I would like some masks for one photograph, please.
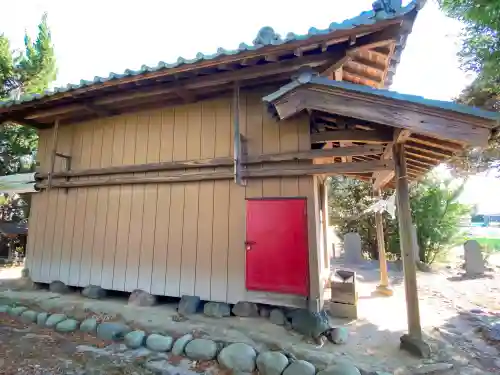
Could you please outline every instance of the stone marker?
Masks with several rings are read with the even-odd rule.
[[[363,261],[361,238],[359,234],[355,232],[345,233],[344,240],[344,255],[346,263],[359,263]]]
[[[183,295],[179,303],[178,310],[179,313],[185,315],[194,314],[198,311],[201,301],[199,297],[197,296],[193,296]]]
[[[214,359],[217,354],[217,345],[214,341],[207,339],[194,339],[187,344],[185,348],[185,353],[190,359],[197,360],[210,360]]]
[[[219,302],[209,302],[204,305],[204,315],[211,317],[219,318],[226,317],[230,316],[231,312],[230,306],[228,304]]]
[[[146,347],[151,350],[158,352],[165,352],[169,351],[172,347],[173,342],[173,338],[169,336],[165,336],[157,334],[150,334],[146,340]]]
[[[284,370],[283,375],[314,375],[316,371],[315,366],[310,363],[306,361],[302,360],[298,360],[293,362]]]
[[[157,301],[157,297],[145,291],[138,289],[136,289],[131,293],[128,301],[128,305],[139,306],[147,307],[151,306],[156,305]]]
[[[473,240],[465,241],[464,248],[465,270],[467,275],[480,275],[484,274],[485,268],[484,260],[482,254],[481,247],[477,241]]]
[[[336,344],[344,344],[347,342],[348,336],[348,329],[345,327],[337,327],[332,330],[330,334],[332,342]]]
[[[192,334],[186,334],[175,341],[172,348],[172,354],[179,356],[180,356],[184,355],[184,351],[186,346],[189,342],[193,340],[193,338]]]
[[[256,362],[257,367],[261,375],[281,375],[289,363],[288,358],[283,354],[279,352],[275,352],[267,351],[269,352],[264,352],[258,355]]]
[[[252,373],[255,369],[255,362],[257,354],[255,350],[250,346],[246,344],[242,343],[234,343],[224,348],[219,354],[218,357],[218,361],[221,365],[227,369],[233,370],[233,372],[241,372]]]
[[[84,297],[94,299],[100,299],[105,298],[107,294],[106,290],[100,287],[101,286],[92,285],[88,285],[83,289],[81,293]]]
[[[233,307],[232,311],[234,315],[242,317],[258,317],[259,315],[259,309],[257,305],[257,304],[251,302],[241,301],[237,303]]]
[[[306,309],[299,309],[292,311],[289,315],[292,324],[292,328],[305,336],[315,338],[319,337],[323,333],[330,329],[329,319],[327,313],[323,310],[317,313],[315,312],[311,312]]]
[[[49,327],[54,327],[59,323],[67,319],[67,316],[64,314],[54,314],[50,316],[49,316],[46,321],[45,326],[51,328]]]

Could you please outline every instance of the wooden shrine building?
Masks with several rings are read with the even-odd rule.
[[[278,36],[270,27],[262,28],[252,45],[241,44],[237,50],[220,49],[213,55],[198,54],[193,60],[179,58],[177,62],[86,81],[39,95],[26,96],[0,106],[0,121],[12,121],[40,130],[38,182],[30,213],[27,266],[34,282],[47,283],[58,280],[73,286],[99,285],[107,289],[130,292],[137,289],[164,296],[198,295],[201,299],[233,303],[247,301],[320,309],[322,305],[324,278],[329,275],[329,258],[326,243],[326,191],[324,182],[327,175],[343,174],[375,182],[375,188],[398,187],[403,233],[411,223],[407,198],[407,179],[416,179],[468,145],[485,146],[496,121],[496,114],[450,103],[437,102],[387,91],[422,1],[414,1],[404,7],[397,1],[376,1],[373,9],[343,23],[333,23],[325,30],[312,29],[305,35]],[[414,280],[411,262],[406,262],[410,285]],[[404,257],[411,256],[408,242],[403,240]]]

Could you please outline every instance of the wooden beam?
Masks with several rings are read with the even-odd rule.
[[[8,118],[4,118],[1,122],[2,123],[7,122],[11,122],[15,123],[19,125],[26,126],[38,129],[45,128],[49,128],[51,124],[46,124],[38,122],[33,120],[16,117],[9,116]]]
[[[405,289],[408,326],[409,336],[418,340],[422,340],[422,333],[420,319],[416,272],[416,262],[412,239],[412,221],[410,208],[408,179],[406,161],[404,154],[404,145],[400,144],[394,144],[393,153],[395,161],[395,168],[397,192],[398,221],[401,245],[401,252],[403,260]]]
[[[385,248],[385,244],[382,212],[375,212],[375,222],[377,242],[378,253],[379,257],[380,277],[380,282],[377,287],[377,291],[382,294],[387,295],[393,295],[392,291],[389,287],[389,283],[387,263],[386,256]],[[374,197],[380,199],[381,195],[380,190],[374,190]]]
[[[413,134],[410,141],[417,143],[428,146],[438,148],[452,152],[458,152],[463,151],[464,147],[459,144],[447,141],[429,137],[424,135],[418,134]]]
[[[360,162],[321,164],[297,165],[291,165],[269,168],[265,168],[245,171],[245,176],[253,178],[276,177],[312,175],[340,175],[350,173],[357,173],[372,172],[378,170],[386,170],[391,169],[393,165],[392,161],[375,160],[375,161]]]
[[[346,54],[346,55],[336,61],[326,69],[320,73],[320,75],[328,77],[338,70],[342,68],[344,64],[348,62],[351,58],[351,57]]]
[[[359,92],[349,91],[335,87],[327,87],[323,90],[314,90],[307,86],[303,86],[293,91],[293,98],[288,94],[274,104],[281,118],[289,117],[306,107],[313,110],[321,111],[387,125],[392,127],[406,129],[412,132],[468,144],[472,146],[484,146],[488,141],[491,130],[484,126],[479,126],[475,124],[478,120],[486,125],[487,121],[471,117],[467,120],[462,116],[443,110],[431,109],[426,106],[415,104]]]
[[[401,129],[395,129],[394,132],[393,141],[391,144],[387,145],[381,158],[385,160],[393,159],[393,147],[395,144],[404,143],[410,137],[411,133],[410,131]],[[374,189],[378,190],[383,188],[393,179],[395,171],[390,171],[376,172],[373,174],[374,184]]]
[[[234,172],[234,182],[239,185],[244,185],[242,177],[242,159],[241,144],[240,121],[240,88],[238,83],[236,83],[233,92],[233,131],[234,135],[233,144],[234,156],[233,154]]]
[[[311,143],[332,142],[340,141],[353,142],[362,142],[387,143],[392,141],[392,134],[387,132],[380,131],[374,130],[375,131],[352,130],[338,130],[334,131],[326,131],[319,133],[311,134]]]
[[[50,158],[50,170],[48,176],[48,189],[50,189],[52,184],[52,180],[54,172],[55,163],[57,150],[58,132],[59,124],[59,120],[57,119],[54,123],[53,131],[52,136],[52,144]]]
[[[358,84],[365,85],[375,88],[379,88],[380,84],[381,83],[377,81],[372,79],[361,76],[359,74],[355,74],[348,71],[344,71],[344,74],[345,80]]]

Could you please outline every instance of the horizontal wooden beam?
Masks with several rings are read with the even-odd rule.
[[[358,142],[362,142],[387,143],[392,141],[393,137],[391,132],[386,132],[374,130],[373,131],[353,130],[338,130],[334,131],[326,131],[318,133],[311,134],[311,143],[331,142],[342,141]]]
[[[383,161],[377,160],[366,162],[336,163],[317,165],[313,164],[299,165],[300,164],[268,168],[258,168],[245,170],[242,174],[242,178],[264,178],[285,177],[309,175],[342,174],[372,172],[376,170],[392,169],[393,165],[392,161]],[[70,181],[51,181],[51,188],[73,188],[122,185],[139,184],[152,184],[200,181],[234,179],[234,174],[232,169],[208,171],[192,171],[184,172],[163,176],[139,176],[108,178],[100,178]],[[37,183],[35,187],[38,189],[44,189],[48,188],[48,183],[43,181]]]
[[[300,176],[303,175],[318,175],[322,174],[333,175],[339,175],[353,173],[373,172],[379,170],[388,170],[393,169],[393,161],[376,160],[375,161],[340,163],[321,164],[301,165],[289,165],[277,168],[267,168],[257,169],[245,172],[245,175],[250,178],[262,177]]]
[[[200,168],[231,167],[235,163],[232,157],[221,157],[215,158],[169,162],[150,163],[144,164],[115,166],[111,167],[54,172],[53,178],[72,177],[83,177],[109,175],[129,173],[139,173],[185,169]],[[342,157],[360,155],[373,155],[380,154],[383,150],[382,146],[376,145],[365,145],[340,148],[294,152],[257,155],[259,156],[250,156],[243,160],[241,164],[250,165],[265,163],[286,162],[300,160],[310,160],[329,157]],[[40,173],[35,176],[39,180],[47,178],[47,173]]]

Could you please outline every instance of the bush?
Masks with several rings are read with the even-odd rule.
[[[440,257],[444,255],[449,248],[463,242],[465,238],[460,228],[460,221],[470,213],[470,207],[456,201],[463,190],[463,184],[454,187],[453,181],[440,179],[431,176],[412,186],[410,190],[410,201],[413,222],[417,228],[417,240],[420,251],[420,259],[425,263],[430,264]],[[331,221],[342,236],[349,231],[357,231],[360,235],[363,242],[363,249],[372,259],[378,259],[374,213],[363,213],[373,202],[372,195],[372,185],[366,182],[354,180],[343,177],[330,178],[330,192],[329,200]],[[400,246],[397,219],[392,219],[388,214],[384,213],[384,231],[387,251],[396,255],[400,255]],[[389,196],[393,191],[385,192],[385,197]]]

